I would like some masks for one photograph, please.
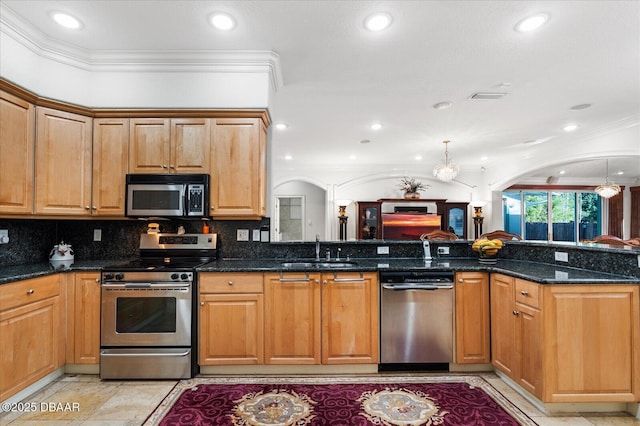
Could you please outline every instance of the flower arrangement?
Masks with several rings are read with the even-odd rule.
[[[401,180],[400,187],[404,192],[409,194],[418,193],[419,191],[426,190],[427,186],[420,182],[415,180],[415,178],[411,178],[403,177]]]

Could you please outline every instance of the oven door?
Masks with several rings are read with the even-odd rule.
[[[192,286],[188,283],[183,284],[173,283],[125,284],[103,284],[101,290],[101,347],[133,347],[156,346],[160,347],[191,346],[192,290]]]

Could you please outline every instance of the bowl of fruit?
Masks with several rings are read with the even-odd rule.
[[[498,261],[495,257],[499,250],[503,247],[503,243],[501,240],[497,239],[490,240],[486,238],[482,238],[474,241],[472,245],[472,249],[479,254],[479,259],[480,263],[494,264]]]

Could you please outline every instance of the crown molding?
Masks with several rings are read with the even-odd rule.
[[[140,72],[211,73],[247,73],[268,74],[271,88],[276,92],[283,86],[283,80],[279,55],[273,51],[259,50],[113,50],[88,50],[50,38],[27,22],[6,5],[0,3],[0,35],[9,37],[40,57],[91,72]]]

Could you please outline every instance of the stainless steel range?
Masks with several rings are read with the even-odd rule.
[[[141,379],[190,378],[197,373],[196,312],[193,308],[196,292],[196,267],[214,260],[217,255],[217,234],[162,234],[142,234],[140,240],[140,259],[133,262],[103,268],[101,284],[101,332],[100,375],[101,379]]]

